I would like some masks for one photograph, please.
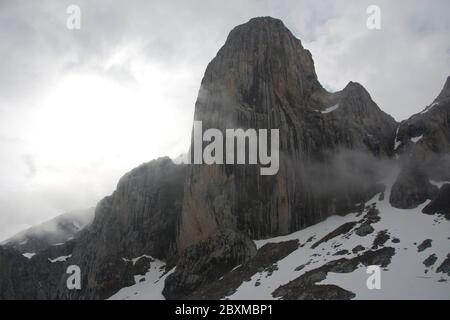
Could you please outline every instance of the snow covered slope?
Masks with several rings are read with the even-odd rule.
[[[396,168],[383,183],[387,186],[385,192],[377,195],[362,206],[360,211],[343,216],[333,216],[320,223],[289,235],[270,239],[255,241],[259,253],[264,256],[278,245],[286,252],[285,256],[274,263],[257,257],[245,264],[236,267],[205,291],[208,296],[229,299],[355,299],[450,299],[450,222],[440,215],[428,215],[421,212],[428,202],[414,209],[406,210],[393,208],[389,203],[389,196],[392,185],[400,171]],[[124,288],[109,299],[164,299],[162,292],[166,278],[174,269],[164,274],[164,262],[155,259],[145,276],[135,277],[136,284],[130,287]],[[366,273],[368,265],[381,265],[381,288],[369,290],[366,283],[370,275]],[[291,248],[298,241],[293,250],[286,250],[286,243]],[[442,188],[443,183],[434,182]],[[272,246],[269,250],[262,249]]]
[[[145,275],[136,275],[135,280],[136,284],[122,289],[118,292],[109,298],[109,300],[163,300],[164,298],[162,291],[164,286],[164,282],[167,276],[171,274],[175,269],[175,268],[165,273],[165,263],[159,260],[151,258],[154,260],[150,263],[150,267]],[[140,257],[132,259],[130,260],[134,265]]]
[[[355,294],[354,299],[450,299],[449,259],[447,256],[450,252],[450,222],[441,216],[426,215],[421,212],[428,202],[414,209],[406,210],[393,208],[389,203],[390,188],[397,175],[393,173],[385,182],[387,186],[384,196],[380,194],[367,202],[363,213],[353,213],[343,217],[334,216],[323,222],[290,235],[255,242],[259,248],[268,243],[277,243],[297,239],[300,244],[299,248],[277,263],[276,267],[253,274],[250,281],[245,282],[227,299],[274,299],[274,290],[299,277],[342,258],[349,260],[362,256],[367,252],[383,248],[392,248],[396,251],[387,267],[381,268],[381,289],[368,290],[366,282],[370,274],[366,273],[367,267],[361,263],[357,264],[355,270],[336,269],[337,272],[328,272],[325,279],[316,283],[316,285],[335,285]],[[350,230],[317,245],[312,245],[343,224],[351,226]],[[378,217],[367,223],[367,214]]]

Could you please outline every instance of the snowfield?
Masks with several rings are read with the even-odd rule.
[[[362,252],[354,254],[351,250],[360,245],[370,249],[378,232],[386,229],[391,237],[384,246],[395,248],[395,253],[390,264],[381,271],[381,289],[369,290],[365,284],[370,275],[366,273],[366,267],[361,265],[354,272],[346,273],[334,273],[330,272],[325,280],[316,284],[333,284],[357,294],[355,299],[450,299],[450,277],[443,273],[436,273],[436,269],[446,258],[450,251],[450,222],[440,216],[423,214],[421,210],[427,205],[429,201],[414,209],[404,210],[392,207],[389,202],[390,189],[398,174],[397,170],[384,183],[387,187],[384,198],[380,201],[380,194],[368,201],[366,205],[374,204],[379,211],[380,221],[372,224],[375,231],[368,235],[361,237],[353,232],[356,226],[349,232],[319,245],[313,250],[310,245],[345,223],[358,221],[362,218],[355,213],[341,217],[333,216],[320,223],[287,236],[264,240],[255,241],[258,249],[267,243],[274,243],[296,239],[302,244],[307,243],[304,247],[301,247],[277,263],[279,268],[269,277],[267,272],[256,273],[250,281],[242,284],[235,293],[227,298],[232,299],[273,299],[272,292],[280,286],[287,283],[303,274],[307,271],[315,269],[330,261],[344,257],[348,259],[356,256]],[[422,262],[432,254],[436,255],[437,259],[433,266],[427,268]],[[418,247],[423,241],[431,238],[431,246],[418,253]],[[348,250],[348,254],[341,256],[333,256],[337,251]],[[299,271],[294,270],[301,265],[305,266]],[[256,281],[260,283],[256,289],[255,285]],[[398,238],[398,243],[391,242]],[[307,241],[313,237],[313,241]]]

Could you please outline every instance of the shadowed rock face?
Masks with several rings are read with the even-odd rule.
[[[423,213],[428,214],[440,214],[444,215],[447,220],[450,220],[450,184],[444,184],[440,189],[438,194],[422,211]]]
[[[27,259],[17,252],[0,247],[0,300],[19,299],[26,299],[30,297],[36,297],[45,298],[45,294],[41,291],[39,291],[37,286],[38,280],[33,271],[31,263]]]
[[[203,79],[195,109],[195,120],[202,121],[204,130],[209,128],[276,129],[280,129],[280,166],[278,174],[271,176],[260,176],[259,165],[192,165],[188,169],[179,244],[181,250],[209,236],[219,227],[234,227],[249,234],[254,239],[286,234],[310,225],[338,212],[348,212],[355,203],[366,200],[380,190],[367,178],[362,158],[386,157],[391,155],[396,122],[389,116],[381,111],[361,85],[351,82],[342,91],[332,94],[323,89],[317,79],[311,55],[283,24],[280,20],[266,17],[253,19],[231,31],[224,45],[208,66]],[[344,157],[353,158],[354,165],[349,168],[348,176],[339,176],[345,171],[338,167]]]
[[[146,254],[162,260],[172,260],[176,255],[176,230],[181,212],[183,195],[183,183],[185,176],[185,165],[175,165],[169,158],[161,158],[142,165],[125,175],[120,181],[115,192],[110,196],[103,199],[97,206],[94,220],[91,226],[85,230],[76,241],[72,254],[71,263],[79,265],[82,271],[82,290],[69,292],[63,285],[57,294],[58,298],[96,299],[109,297],[119,289],[125,286],[134,284],[133,275],[128,264],[123,258],[130,259]]]
[[[203,285],[213,283],[236,266],[245,262],[254,256],[257,250],[252,240],[242,233],[229,229],[217,231],[213,236],[194,245],[187,249],[181,256],[179,260],[175,271],[166,279],[165,286],[163,293],[166,298],[171,299],[176,299],[185,298],[195,290]]]
[[[441,92],[431,105],[426,108],[420,113],[416,114],[400,124],[397,134],[397,139],[399,159],[402,170],[397,180],[392,189],[390,201],[393,206],[400,208],[413,208],[423,203],[429,199],[434,199],[438,193],[438,189],[431,184],[429,180],[442,181],[450,181],[450,76],[446,82]]]

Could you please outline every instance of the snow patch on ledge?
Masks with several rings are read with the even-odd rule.
[[[322,114],[326,114],[334,111],[338,109],[339,108],[339,104],[337,104],[333,106],[328,108],[323,111],[321,111]]]
[[[58,258],[52,259],[48,258],[48,261],[52,263],[59,262],[63,262],[68,261],[66,260],[72,257],[71,253],[70,255],[57,257]]]
[[[439,181],[429,180],[430,183],[440,189],[444,184],[450,184],[450,181]]]
[[[132,262],[134,266],[141,258],[148,258],[152,260],[156,260],[151,256],[147,255],[143,254],[145,255],[142,255],[138,257],[130,259],[122,257],[122,260],[126,262]]]
[[[423,135],[416,137],[412,137],[410,140],[414,143],[416,143],[420,141],[423,137]]]
[[[23,256],[29,259],[30,259],[37,254],[35,253],[23,253]]]

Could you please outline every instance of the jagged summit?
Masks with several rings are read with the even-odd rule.
[[[254,109],[259,112],[267,112],[273,108],[272,100],[277,99],[284,104],[303,101],[298,107],[305,106],[314,92],[319,91],[325,91],[317,80],[313,60],[309,51],[303,48],[300,40],[296,38],[284,25],[280,20],[268,17],[255,18],[244,24],[235,27],[230,33],[225,43],[216,56],[207,67],[202,83],[202,89],[209,92],[220,90],[220,95],[216,95],[215,99],[227,100],[231,102],[238,100],[241,105]],[[273,95],[269,97],[267,92],[268,88],[273,89]]]

